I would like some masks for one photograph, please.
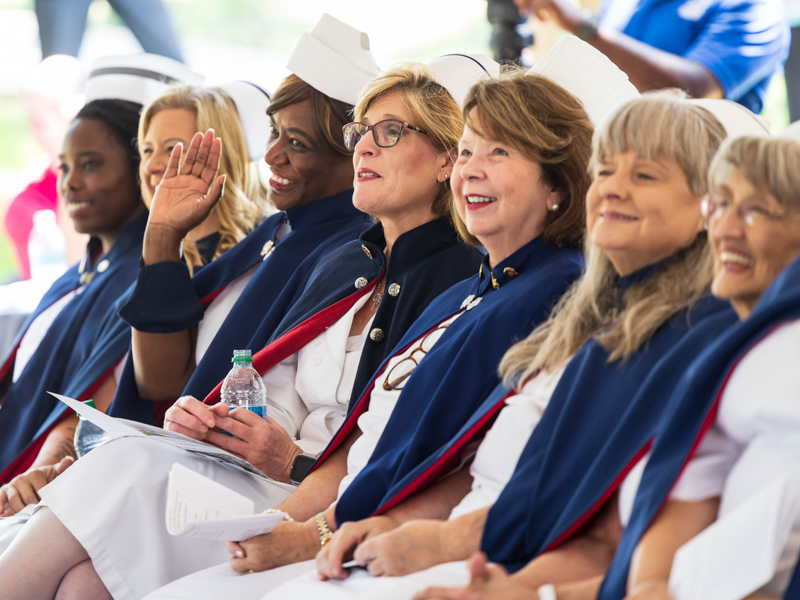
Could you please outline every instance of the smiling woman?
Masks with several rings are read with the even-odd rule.
[[[713,294],[730,302],[742,322],[704,352],[675,388],[670,410],[660,424],[658,437],[651,452],[625,480],[624,486],[637,492],[630,520],[600,593],[603,600],[621,597],[629,588],[652,594],[666,593],[672,563],[677,549],[707,527],[704,551],[735,567],[748,548],[759,547],[759,554],[776,557],[772,567],[759,582],[759,593],[774,597],[796,598],[786,590],[800,550],[800,514],[787,506],[798,480],[796,467],[800,449],[800,414],[797,409],[800,296],[797,273],[800,268],[800,204],[798,198],[800,146],[793,140],[758,137],[743,137],[726,142],[717,155],[709,173],[709,193],[704,209],[714,260]],[[758,505],[769,487],[773,498],[787,503],[782,527],[792,532],[772,540],[755,541],[755,528],[736,527],[735,519],[749,509],[748,520],[758,518]],[[679,579],[690,589],[699,580],[713,587],[722,585],[709,570],[685,563]],[[725,576],[728,590],[739,584],[735,575]],[[730,592],[742,598],[754,590],[750,587]],[[796,572],[794,586],[798,586],[800,572]]]
[[[68,213],[78,232],[89,234],[101,240],[104,254],[110,251],[117,238],[127,225],[146,210],[137,187],[136,173],[129,169],[131,150],[125,147],[108,125],[91,117],[92,111],[84,109],[73,122],[65,137],[60,167],[59,188]]]
[[[146,218],[146,209],[141,199],[137,177],[139,157],[134,138],[141,105],[119,100],[96,100],[83,107],[67,131],[61,154],[60,191],[76,229],[92,236],[84,259],[55,283],[27,323],[17,344],[0,369],[4,385],[3,409],[0,415],[0,464],[5,478],[16,475],[4,470],[30,442],[57,402],[45,393],[51,390],[59,391],[81,368],[91,351],[93,338],[101,326],[106,312],[135,277]],[[70,444],[45,446],[37,458],[35,453],[21,471],[31,465],[53,465],[73,452]]]
[[[277,209],[283,211],[351,189],[353,185],[352,157],[334,130],[333,124],[347,121],[347,107],[342,103],[327,99],[321,94],[316,93],[296,75],[291,75],[282,82],[268,110],[271,122],[271,131],[265,160],[271,171],[268,198]]]

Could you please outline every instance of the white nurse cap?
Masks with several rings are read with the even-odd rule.
[[[426,64],[433,72],[435,81],[444,87],[462,108],[468,92],[472,86],[484,77],[498,77],[500,70],[500,65],[485,54],[446,54]]]
[[[690,99],[690,103],[695,104],[709,111],[721,122],[726,131],[727,139],[745,136],[757,136],[761,137],[770,136],[769,124],[767,120],[755,114],[739,103],[725,99]]]
[[[547,77],[567,90],[581,101],[590,121],[597,128],[616,113],[621,106],[641,96],[626,74],[601,52],[589,44],[573,36],[567,36],[554,45],[527,73]]]
[[[286,66],[294,74],[317,90],[332,98],[352,105],[355,104],[359,93],[366,83],[380,74],[380,70],[370,50],[368,35],[325,13],[311,32],[303,32]]]
[[[270,133],[270,121],[266,111],[270,101],[270,97],[268,93],[256,84],[245,81],[232,81],[218,85],[233,101],[237,109],[247,143],[249,153],[252,161],[258,161],[264,158],[267,144]]]
[[[85,88],[86,103],[100,99],[119,99],[146,105],[160,95],[169,86],[178,84],[201,85],[205,77],[191,70],[183,64],[167,57],[151,54],[140,54],[106,57],[100,58],[92,62]]]

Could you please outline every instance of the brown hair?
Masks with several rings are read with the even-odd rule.
[[[354,110],[354,117],[358,122],[363,118],[372,102],[390,93],[399,92],[412,115],[413,124],[427,131],[430,140],[438,151],[447,153],[453,158],[462,133],[464,123],[460,108],[447,90],[434,79],[434,75],[425,64],[414,62],[405,62],[396,64],[369,82],[361,91]],[[432,212],[438,217],[451,215],[452,193],[448,180],[440,184],[440,190],[432,206]]]
[[[548,243],[563,247],[582,247],[585,230],[585,197],[591,182],[588,166],[591,155],[593,127],[578,99],[548,78],[518,70],[504,72],[499,78],[482,80],[472,87],[466,98],[463,112],[466,125],[481,137],[495,139],[511,146],[541,165],[545,183],[560,193],[559,210],[549,212],[546,218],[543,236]],[[463,238],[474,245],[480,244],[468,231],[454,209],[454,222]],[[484,130],[480,132],[476,119]]]
[[[294,74],[290,74],[282,81],[272,97],[267,113],[270,117],[283,108],[297,103],[308,102],[311,109],[314,134],[319,139],[324,140],[333,151],[344,156],[352,156],[352,152],[345,148],[342,131],[343,126],[349,122],[353,107],[346,103],[329,97],[311,86]]]

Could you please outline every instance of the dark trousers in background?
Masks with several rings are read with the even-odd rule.
[[[92,0],[35,0],[35,10],[39,26],[43,58],[55,54],[62,54],[77,56],[85,30],[88,11]],[[183,62],[183,57],[176,33],[168,13],[161,0],[108,0],[110,5],[121,18],[135,36],[146,52],[162,55]]]

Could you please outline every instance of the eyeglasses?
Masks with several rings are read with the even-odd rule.
[[[383,389],[387,391],[396,390],[401,390],[408,379],[418,365],[415,355],[419,352],[424,356],[433,346],[442,334],[448,325],[443,325],[431,331],[422,338],[418,347],[413,350],[409,356],[396,363],[388,373],[383,384]],[[441,332],[438,335],[434,336],[437,332]]]
[[[423,134],[428,135],[427,131],[421,128],[393,119],[388,119],[379,122],[372,126],[359,122],[352,122],[345,125],[342,129],[344,136],[344,143],[348,150],[354,151],[357,144],[372,129],[376,145],[383,148],[387,148],[396,145],[399,141],[404,128],[416,131]]]
[[[735,206],[735,209],[739,218],[751,227],[767,220],[776,220],[784,218],[787,214],[785,210],[770,207],[763,203],[756,200],[747,200]],[[701,204],[701,209],[703,217],[708,224],[721,217],[730,209],[734,207],[734,203],[727,199],[708,195],[703,200]]]

